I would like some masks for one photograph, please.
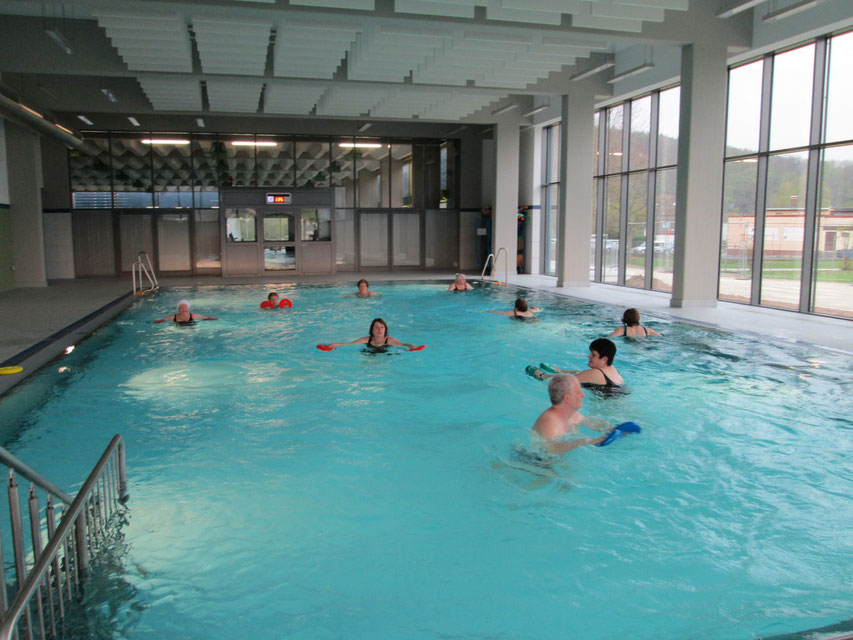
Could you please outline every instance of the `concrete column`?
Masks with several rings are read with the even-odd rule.
[[[720,241],[720,222],[723,182],[723,163],[727,93],[727,65],[726,44],[722,43],[684,45],[682,49],[678,158],[678,178],[676,196],[675,248],[673,286],[670,307],[716,307]]]
[[[41,190],[42,186],[41,152],[39,139],[37,135],[6,121],[6,148],[7,154],[15,283],[15,287],[43,287],[47,285],[44,249]]]
[[[483,156],[481,136],[466,130],[459,140],[461,162],[458,168],[460,191],[457,201],[459,209],[480,209],[484,205],[481,193]]]
[[[562,97],[560,193],[558,232],[557,267],[558,286],[589,286],[590,239],[592,220],[593,186],[593,132],[594,96],[591,91],[581,91]]]
[[[518,182],[519,168],[519,122],[517,109],[501,117],[495,125],[495,190],[493,220],[492,253],[497,254],[498,248],[505,247],[507,252],[507,268],[509,273],[516,273],[517,237]],[[503,275],[504,263],[501,257],[496,274]]]
[[[14,287],[12,227],[8,182],[8,167],[5,136],[5,120],[0,117],[0,291],[11,289]]]

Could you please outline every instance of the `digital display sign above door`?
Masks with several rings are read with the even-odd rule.
[[[266,193],[266,204],[271,205],[285,205],[291,203],[291,193]]]

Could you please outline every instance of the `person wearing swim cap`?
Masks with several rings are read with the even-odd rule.
[[[520,297],[516,299],[513,309],[508,311],[500,311],[488,310],[487,312],[492,314],[509,316],[515,319],[531,319],[535,317],[535,313],[541,311],[541,308],[534,306],[529,306],[526,300]]]
[[[554,373],[548,374],[540,368],[528,367],[528,373],[538,379],[547,379],[558,374],[574,374],[583,387],[602,389],[612,389],[620,387],[624,384],[624,380],[613,364],[616,352],[616,346],[612,341],[606,338],[600,338],[591,342],[589,346],[588,364],[589,368],[585,370],[567,370],[554,367],[549,367]]]
[[[600,432],[610,432],[615,427],[604,419],[586,417],[580,413],[584,395],[576,376],[565,374],[552,376],[548,386],[548,391],[552,406],[542,412],[535,422],[531,430],[531,436],[535,444],[554,454],[560,454],[583,446],[600,444],[606,439],[607,435],[596,438],[588,438],[566,439],[570,436],[579,435],[580,426]]]
[[[382,294],[380,293],[369,291],[369,282],[365,279],[360,279],[357,283],[358,290],[353,294],[348,294],[344,297],[368,298],[374,296],[382,297]]]
[[[466,280],[465,276],[461,273],[457,273],[454,282],[448,287],[447,291],[452,291],[461,292],[474,289]]]
[[[196,320],[203,320],[207,321],[218,320],[214,317],[209,317],[196,313],[191,313],[190,308],[190,304],[188,300],[180,300],[178,304],[178,313],[168,315],[165,317],[154,321],[154,323],[161,323],[172,320],[176,325],[185,326],[194,324]]]

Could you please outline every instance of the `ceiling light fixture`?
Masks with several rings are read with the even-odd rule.
[[[372,125],[372,123],[363,123],[358,127],[357,132],[362,133],[368,130]]]
[[[190,140],[182,139],[143,139],[140,141],[142,144],[161,145],[170,145],[181,146],[190,144]]]
[[[19,106],[28,112],[34,115],[39,118],[44,119],[44,116],[40,113],[24,105],[19,103]]]
[[[61,49],[66,53],[70,55],[74,53],[74,50],[68,41],[58,29],[50,28],[45,30],[45,32],[57,45]]]
[[[279,145],[280,143],[272,141],[241,141],[231,141],[231,146],[245,146],[266,147],[270,147]]]
[[[550,108],[550,104],[546,103],[535,107],[526,112],[522,113],[520,117],[529,117],[542,112]]]
[[[67,133],[70,135],[74,135],[74,132],[57,123],[54,123],[54,126]]]
[[[341,142],[337,144],[343,148],[372,148],[370,149],[382,148],[384,145],[380,143],[354,142]]]
[[[626,78],[646,71],[655,67],[654,63],[648,62],[643,62],[642,64],[616,74],[607,80],[608,83],[614,83],[622,80]]]
[[[612,67],[615,66],[615,61],[611,59],[605,61],[586,70],[573,75],[568,79],[571,81],[577,81],[585,79]]]
[[[802,0],[789,6],[773,11],[762,16],[762,21],[770,22],[791,16],[799,12],[813,7],[818,4],[821,0]]]
[[[87,125],[92,126],[94,123],[85,116],[83,115],[78,115],[77,118]]]
[[[741,0],[730,7],[728,9],[722,10],[716,14],[716,18],[727,18],[752,8],[765,1],[766,0]]]
[[[197,125],[202,128],[206,127],[205,126],[204,120],[201,118],[197,118],[196,121]]]
[[[139,127],[141,125],[140,124],[136,119],[135,117],[129,116],[128,115],[128,119],[133,126]]]
[[[510,103],[491,112],[495,116],[501,115],[510,111],[518,107],[517,103]]]
[[[101,91],[109,101],[113,103],[117,103],[119,101],[118,100],[114,94],[108,89],[104,87]]]

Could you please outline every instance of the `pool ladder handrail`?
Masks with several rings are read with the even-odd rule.
[[[499,284],[502,286],[506,286],[508,282],[508,253],[505,247],[500,247],[497,252],[497,254],[491,253],[488,255],[481,273],[481,280],[485,282],[485,273],[489,265],[490,259],[492,263],[492,270],[490,276],[490,280],[495,284]],[[495,280],[495,274],[497,267],[497,260],[501,255],[503,252],[504,262],[504,281]]]
[[[140,251],[137,256],[137,260],[132,266],[132,270],[133,292],[135,296],[140,295],[145,295],[157,290],[159,287],[159,283],[150,260],[150,258],[146,251]],[[143,275],[147,278],[149,287],[143,290]]]
[[[7,608],[5,568],[0,544],[0,639],[57,637],[66,613],[66,604],[80,596],[90,556],[97,551],[107,536],[107,524],[127,498],[127,481],[125,446],[121,435],[117,434],[112,439],[75,497],[63,508],[57,529],[53,496],[63,502],[70,496],[45,479],[10,454],[6,458],[16,466],[10,465],[8,492],[18,592]],[[28,510],[31,538],[31,553],[24,554],[25,537],[15,469],[25,477],[34,474],[39,480],[35,483],[48,493],[44,513],[41,509],[34,485],[29,485]],[[33,566],[28,574],[26,569],[27,561],[31,557]],[[41,548],[46,533],[47,545]]]

